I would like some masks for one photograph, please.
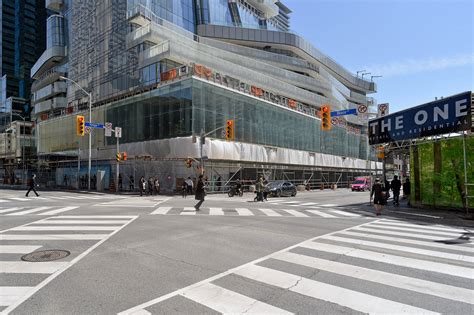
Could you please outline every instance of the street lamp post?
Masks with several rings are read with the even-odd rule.
[[[86,90],[81,87],[78,83],[71,79],[60,75],[60,79],[67,80],[72,82],[82,90],[82,91],[88,95],[89,101],[89,122],[92,122],[91,107],[92,93],[87,92]],[[89,146],[88,155],[88,189],[90,192],[91,176],[91,136],[92,132],[90,130],[89,135],[89,143],[88,148]]]
[[[374,75],[376,76],[371,76],[371,82],[373,82],[373,78],[380,78],[384,76],[381,75]]]

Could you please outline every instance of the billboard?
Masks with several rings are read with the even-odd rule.
[[[368,127],[369,131],[369,144],[371,145],[418,138],[468,130],[471,130],[472,126],[471,92],[465,92],[425,104],[399,112],[375,119],[369,121]]]

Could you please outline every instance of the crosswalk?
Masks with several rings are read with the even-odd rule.
[[[73,210],[79,208],[79,206],[66,206],[62,207],[46,206],[41,206],[39,207],[0,207],[0,216],[10,216],[33,215],[54,215],[65,212]]]
[[[47,218],[0,232],[0,273],[2,277],[0,284],[0,313],[8,313],[68,268],[80,260],[91,251],[134,220],[137,216],[97,216],[56,216]],[[40,250],[56,248],[66,248],[71,252],[70,256],[57,261],[41,262],[32,262],[22,261],[21,257],[25,254]],[[20,286],[14,282],[14,278],[22,278],[27,285]],[[84,241],[89,243],[88,249],[84,250]],[[76,252],[73,248],[79,248]],[[45,277],[37,277],[41,274]]]
[[[252,209],[246,208],[223,208],[217,207],[205,208],[201,208],[200,211],[196,211],[194,207],[176,207],[162,206],[164,207],[159,207],[149,214],[154,215],[198,215],[221,216],[256,216],[279,217],[298,217],[309,218],[313,217],[338,219],[343,218],[367,218],[367,216],[363,216],[359,214],[335,209],[327,208],[319,210],[311,209],[283,209],[261,208]]]
[[[223,313],[262,313],[283,314],[302,313],[301,308],[307,307],[305,312],[312,313],[317,309],[317,313],[351,313],[355,312],[393,314],[471,314],[474,306],[474,291],[472,285],[474,278],[474,247],[472,243],[461,243],[449,245],[442,241],[459,238],[467,230],[437,225],[424,225],[394,220],[382,219],[311,239],[209,278],[126,310],[119,314],[139,314],[166,313],[170,304],[174,312],[178,312],[182,309],[194,307],[204,313],[216,312]]]
[[[13,202],[13,203],[24,202],[30,202],[34,201],[36,202],[41,201],[45,201],[52,202],[50,201],[71,200],[109,200],[113,199],[114,200],[122,198],[126,198],[125,196],[105,195],[94,195],[79,194],[75,195],[42,195],[38,197],[33,195],[29,197],[22,196],[20,197],[8,196],[10,197],[0,197],[0,205],[4,205]]]

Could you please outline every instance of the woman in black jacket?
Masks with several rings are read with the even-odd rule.
[[[374,185],[372,186],[371,195],[371,199],[373,195],[374,197],[374,204],[376,216],[382,215],[381,214],[381,212],[383,208],[386,203],[386,192],[385,192],[383,187],[381,184],[380,179],[376,178],[375,181]]]
[[[195,195],[195,199],[200,201],[193,207],[198,211],[200,210],[200,207],[204,201],[205,196],[205,192],[203,179],[203,175],[199,175],[199,178],[196,186]]]

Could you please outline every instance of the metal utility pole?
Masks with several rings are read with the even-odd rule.
[[[116,192],[119,193],[119,163],[120,165],[119,159],[118,157],[120,153],[119,146],[119,136],[118,138],[116,134],[116,149],[117,153],[116,166]]]

